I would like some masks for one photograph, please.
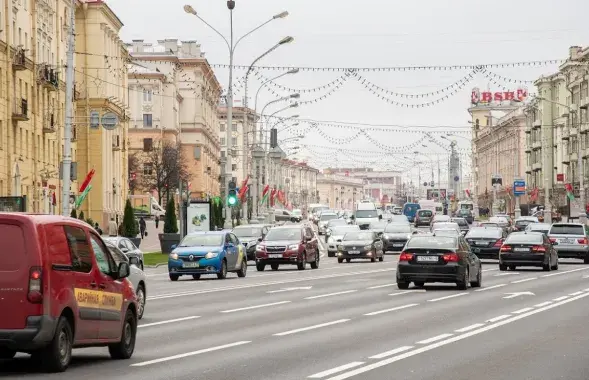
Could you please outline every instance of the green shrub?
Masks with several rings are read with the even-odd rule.
[[[75,208],[73,209],[72,210],[70,214],[70,217],[77,219],[77,213]]]
[[[121,235],[128,238],[134,238],[138,235],[133,209],[130,200],[127,200],[125,206],[122,226]]]
[[[164,219],[164,224],[163,233],[170,233],[174,234],[178,233],[178,225],[176,213],[175,208],[175,203],[173,199],[170,199],[167,205],[165,214]]]
[[[78,216],[78,219],[82,221],[85,221],[85,218],[84,213],[85,212],[81,211]]]

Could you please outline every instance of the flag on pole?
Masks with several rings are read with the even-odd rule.
[[[79,193],[83,193],[86,189],[90,183],[92,179],[94,174],[95,174],[95,170],[93,168],[87,175],[84,180],[79,189]]]
[[[566,196],[567,196],[569,200],[573,201],[575,199],[574,194],[574,190],[572,185],[570,184],[565,184]]]
[[[260,199],[260,205],[262,205],[268,202],[269,194],[269,185],[265,185],[263,189],[261,201]]]
[[[89,185],[85,188],[84,192],[77,197],[75,204],[75,208],[78,209],[83,201],[84,201],[92,187],[93,186]]]

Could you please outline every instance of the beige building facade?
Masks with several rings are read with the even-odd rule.
[[[252,158],[251,153],[254,142],[255,123],[257,119],[252,109],[241,107],[233,107],[233,122],[231,128],[231,132],[232,140],[229,145],[231,147],[232,159],[232,176],[237,178],[239,185],[248,175],[252,175],[251,160]],[[227,129],[227,107],[218,107],[218,115],[220,124],[219,129],[219,137],[221,148],[221,158],[226,157],[227,151]]]
[[[287,194],[287,198],[294,208],[306,208],[308,204],[316,203],[318,198],[318,182],[319,170],[312,167],[306,163],[293,160],[284,159],[281,163],[282,170],[283,188]]]
[[[357,178],[340,174],[319,174],[317,177],[317,182],[318,202],[327,205],[333,209],[346,209],[350,210],[354,209],[355,203],[364,198],[363,195],[363,190],[364,180],[360,178]]]

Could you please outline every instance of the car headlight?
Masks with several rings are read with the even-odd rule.
[[[298,250],[299,246],[298,244],[293,244],[291,245],[290,245],[286,248],[289,250]]]
[[[412,234],[408,234],[407,237],[407,239],[410,239],[412,236]]]
[[[260,245],[260,244],[256,246],[256,251],[260,251],[261,252],[265,250],[265,245]]]
[[[170,253],[169,258],[174,260],[178,260],[178,254],[176,253]]]
[[[205,259],[211,259],[215,258],[219,256],[219,253],[217,252],[209,252],[205,255]]]
[[[364,250],[365,249],[367,250],[372,249],[372,245],[371,244],[367,244],[369,245],[364,246]]]

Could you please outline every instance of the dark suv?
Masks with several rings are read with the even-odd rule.
[[[263,239],[260,238],[256,250],[256,269],[263,272],[267,264],[274,270],[278,270],[279,265],[297,265],[299,270],[304,270],[308,261],[313,269],[318,269],[319,265],[320,257],[318,246],[318,240],[311,227],[306,225],[287,225],[271,228]]]
[[[430,226],[433,216],[433,212],[430,210],[422,209],[417,212],[415,219],[415,227],[424,226]]]

